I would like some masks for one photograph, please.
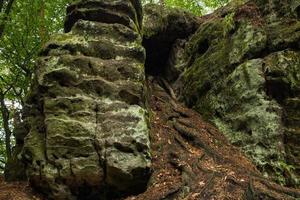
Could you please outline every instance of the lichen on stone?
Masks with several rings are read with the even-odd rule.
[[[186,63],[183,75],[182,99],[190,106],[197,110],[207,119],[213,122],[229,139],[232,143],[242,148],[252,159],[266,176],[273,178],[282,184],[287,185],[299,186],[299,175],[296,169],[299,162],[299,157],[294,143],[291,142],[292,135],[298,135],[298,112],[291,108],[297,106],[300,85],[298,76],[299,60],[299,41],[298,20],[293,12],[294,7],[290,0],[288,2],[274,1],[270,3],[263,1],[249,2],[239,6],[229,5],[217,11],[209,18],[202,23],[197,31],[190,39],[185,48],[185,57]],[[233,25],[228,32],[227,23],[223,22],[227,20],[226,16],[231,16]]]
[[[121,192],[132,193],[145,189],[150,175],[151,160],[149,132],[145,102],[144,84],[145,76],[143,67],[145,60],[145,51],[142,44],[138,21],[138,4],[128,0],[115,2],[99,1],[79,1],[68,8],[66,27],[70,32],[53,36],[42,51],[38,62],[31,94],[26,103],[27,107],[36,107],[37,111],[26,113],[25,121],[29,129],[24,141],[21,157],[25,164],[29,180],[33,186],[43,192],[50,199],[76,199],[88,194],[87,198],[93,198],[105,195],[104,189],[110,188],[116,194],[109,194],[109,199]],[[78,9],[78,13],[72,11]]]

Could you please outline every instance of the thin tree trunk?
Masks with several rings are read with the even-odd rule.
[[[4,0],[0,0],[0,13],[1,13],[3,8]]]
[[[11,149],[11,137],[12,133],[9,126],[9,111],[5,103],[5,96],[2,92],[0,95],[0,98],[1,112],[3,123],[3,125],[5,133],[5,141],[6,155],[8,160],[10,159],[12,154]]]
[[[12,9],[13,4],[15,0],[9,0],[9,1],[7,5],[5,10],[4,11],[4,18],[1,24],[0,25],[0,38],[1,38],[4,32],[5,27],[6,23],[9,18],[9,15]],[[0,1],[0,7],[1,5],[3,9],[3,1],[4,0]],[[2,9],[0,10],[1,12],[2,14]]]
[[[45,16],[45,1],[43,0],[41,2],[41,4],[39,12],[40,22],[39,33],[42,44],[43,46],[46,40],[46,34],[47,34],[45,22],[46,21]]]
[[[160,0],[161,7],[162,5],[164,8],[165,4],[165,1],[164,0]]]
[[[165,1],[163,0],[159,0],[160,6],[161,17],[162,15],[163,17],[163,13],[165,6]]]

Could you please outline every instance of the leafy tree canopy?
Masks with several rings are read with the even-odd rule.
[[[219,7],[224,5],[230,1],[228,0],[142,0],[143,4],[152,3],[158,3],[162,4],[166,6],[173,7],[177,7],[188,11],[193,13],[197,15],[200,15],[205,14]]]
[[[53,0],[49,1],[43,0],[2,0],[0,3],[0,87],[0,162],[0,170],[3,169],[3,164],[11,155],[14,138],[13,139],[14,126],[20,118],[20,109],[24,102],[24,98],[28,91],[32,77],[33,70],[38,53],[43,45],[49,38],[51,34],[62,30],[66,5],[72,0]]]

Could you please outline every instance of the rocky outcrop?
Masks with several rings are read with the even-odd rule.
[[[207,119],[211,120],[230,140],[234,144],[240,147],[246,152],[265,175],[273,178],[282,184],[299,187],[300,182],[299,128],[299,99],[300,79],[299,75],[300,65],[299,54],[300,42],[299,2],[291,0],[277,1],[253,0],[244,4],[234,1],[227,6],[218,10],[214,13],[203,18],[203,22],[198,30],[187,43],[185,47],[185,58],[181,63],[186,63],[181,81],[184,85],[181,89],[183,100],[191,107],[197,110]]]
[[[151,118],[151,127],[150,131],[153,160],[152,165],[153,172],[151,180],[146,191],[140,194],[124,198],[127,200],[164,200],[168,199],[173,200],[200,200],[225,199],[234,200],[238,199],[253,200],[269,199],[272,200],[295,200],[300,198],[300,191],[295,189],[282,187],[266,178],[258,171],[253,163],[241,152],[239,148],[234,147],[218,129],[206,122],[198,113],[175,100],[165,88],[165,84],[160,84],[161,77],[155,78],[150,77],[147,81],[150,96],[149,102],[152,113]]]
[[[141,6],[139,2],[134,0],[118,1],[86,0],[73,4],[68,8],[65,29],[67,33],[54,36],[45,46],[37,63],[34,82],[24,110],[24,121],[27,131],[21,156],[26,165],[27,174],[31,184],[52,199],[80,199],[111,198],[119,192],[123,194],[137,192],[144,190],[150,174],[151,160],[148,121],[145,99],[146,91],[144,85],[145,76],[144,71],[145,51],[142,46],[141,25]]]
[[[299,187],[299,135],[300,79],[298,71],[300,66],[299,51],[299,3],[295,0],[255,0],[244,3],[236,1],[210,15],[198,18],[186,12],[150,4],[145,7],[144,20],[139,0],[83,0],[68,6],[65,24],[65,33],[54,36],[46,45],[38,60],[33,84],[24,109],[24,119],[17,136],[19,156],[24,165],[31,185],[50,199],[129,199],[153,200],[174,199],[300,199],[300,190],[280,186],[263,176],[268,176],[287,186]],[[260,170],[237,148],[229,142],[241,147],[252,159]],[[205,122],[202,116],[215,124],[217,129]],[[200,112],[201,116],[186,105]]]

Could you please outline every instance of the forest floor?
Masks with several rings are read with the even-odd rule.
[[[125,198],[128,200],[232,200],[249,199],[253,200],[260,199],[284,200],[293,199],[300,199],[300,191],[295,189],[285,188],[263,177],[252,162],[244,155],[239,148],[233,146],[218,129],[208,123],[195,111],[186,107],[178,101],[171,87],[165,80],[158,78],[149,78],[148,82],[151,125],[150,133],[152,148],[152,166],[153,174],[147,189],[145,192],[139,195]]]
[[[34,193],[30,186],[26,182],[22,182],[6,183],[3,176],[0,176],[0,200],[42,200],[39,196],[38,194]]]
[[[236,185],[240,185],[246,188],[248,180],[247,175],[244,171],[251,171],[255,173],[259,173],[254,166],[239,150],[228,143],[226,138],[214,127],[203,120],[199,114],[179,103],[173,97],[171,88],[162,81],[155,79],[149,79],[148,83],[149,87],[151,115],[151,133],[153,173],[148,189],[144,193],[137,196],[128,197],[126,200],[143,200],[192,199],[240,199],[244,190]],[[241,169],[234,169],[239,165],[244,167]],[[228,186],[228,192],[223,190]]]
[[[146,191],[138,195],[121,198],[125,200],[204,200],[213,200],[266,199],[279,200],[300,199],[300,190],[282,187],[263,177],[249,159],[237,148],[229,144],[225,136],[221,133],[213,126],[203,120],[199,114],[179,103],[168,85],[159,79],[150,78],[148,81],[149,107],[150,107],[151,129],[150,135],[152,148],[152,168],[153,174]],[[0,182],[0,200],[43,200],[25,183],[5,183],[1,177]]]

